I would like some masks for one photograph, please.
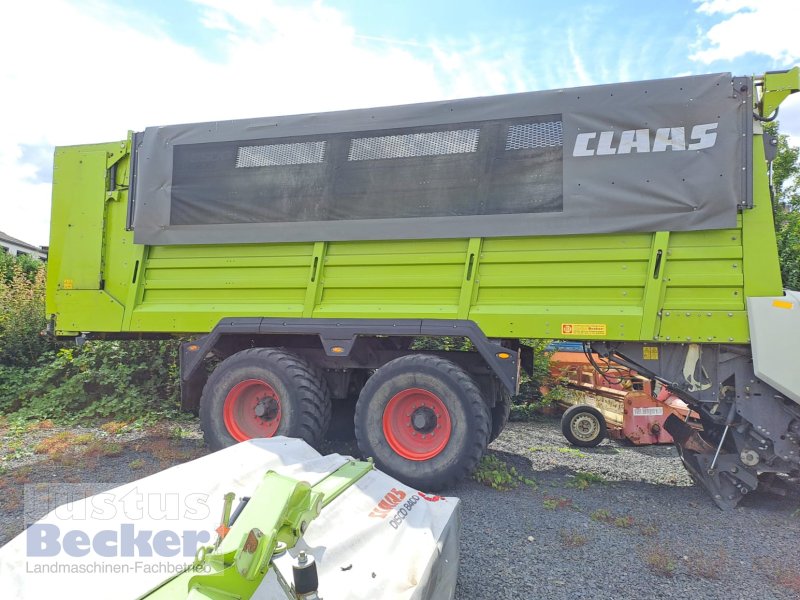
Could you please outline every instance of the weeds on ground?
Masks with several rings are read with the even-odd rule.
[[[169,437],[175,440],[191,439],[192,435],[191,430],[184,428],[180,426],[176,426],[171,428],[169,432]]]
[[[644,558],[645,562],[652,571],[657,574],[666,577],[673,577],[677,568],[677,561],[665,550],[661,548],[654,548],[646,551]]]
[[[110,442],[101,440],[97,440],[90,443],[83,452],[83,456],[89,458],[111,457],[121,455],[124,450],[122,445],[116,442]]]
[[[145,465],[145,461],[143,459],[139,458],[140,459],[135,459],[129,463],[128,467],[132,470],[138,470],[142,469]]]
[[[785,588],[796,593],[800,598],[800,574],[797,570],[796,566],[784,563],[776,563],[775,561],[765,558],[754,560],[753,565],[757,570],[764,572],[767,578],[774,584]]]
[[[776,567],[770,578],[776,583],[800,595],[800,573],[798,573],[796,569],[786,565],[781,565]]]
[[[113,435],[117,434],[121,432],[128,427],[129,423],[125,421],[110,421],[101,425],[100,429],[106,433]]]
[[[561,447],[556,449],[560,453],[569,455],[574,456],[578,458],[587,458],[588,455],[581,451],[575,448],[565,447]]]
[[[32,452],[30,446],[21,438],[13,438],[6,442],[3,451],[2,461],[5,462],[11,461],[29,456]]]
[[[644,536],[651,537],[657,535],[659,530],[657,525],[650,523],[645,524],[639,524],[639,533]]]
[[[174,442],[168,439],[157,439],[148,442],[144,445],[137,448],[139,451],[148,452],[154,457],[162,462],[185,461],[189,460],[193,457],[191,451],[184,449],[175,446]]]
[[[575,473],[573,478],[567,485],[579,490],[586,490],[594,483],[603,484],[608,483],[604,477],[593,473],[579,471]]]
[[[51,458],[61,457],[77,446],[86,445],[96,440],[94,435],[90,433],[77,434],[70,431],[62,431],[41,440],[34,448],[34,452],[38,454],[45,454]]]
[[[584,546],[588,541],[588,537],[578,532],[571,532],[562,530],[560,534],[563,545],[568,548],[576,548]]]
[[[635,524],[635,519],[630,516],[622,516],[613,514],[612,512],[606,509],[598,509],[591,513],[590,518],[593,520],[615,526],[616,527],[624,529],[631,529]]]
[[[46,420],[36,421],[30,422],[25,425],[25,430],[28,432],[43,430],[49,430],[54,428],[54,422],[50,419],[44,419]]]
[[[566,447],[544,446],[532,446],[527,449],[532,453],[545,452],[553,452],[553,451],[577,457],[578,458],[588,458],[587,454],[575,448]]]
[[[543,503],[543,507],[548,510],[557,510],[569,508],[573,508],[573,503],[570,498],[553,496],[545,496]]]
[[[710,580],[719,580],[722,572],[727,569],[728,557],[724,549],[720,548],[715,554],[711,553],[703,553],[695,552],[685,557],[687,561],[687,570],[689,574],[695,577]]]
[[[486,454],[482,458],[472,476],[473,479],[477,482],[500,491],[505,491],[516,488],[521,483],[536,489],[537,485],[536,481],[525,477],[519,474],[513,465],[509,465],[503,460],[492,454]]]

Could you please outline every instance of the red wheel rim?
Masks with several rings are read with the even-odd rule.
[[[223,404],[223,416],[224,424],[231,436],[238,441],[245,441],[253,438],[264,437],[272,437],[276,432],[281,422],[281,402],[275,390],[266,381],[255,379],[249,379],[237,383],[228,393]]]
[[[450,438],[452,427],[448,409],[440,398],[430,391],[418,388],[409,388],[398,393],[390,399],[384,411],[382,423],[384,435],[391,448],[400,456],[410,460],[421,461],[429,459],[439,454],[446,446]]]

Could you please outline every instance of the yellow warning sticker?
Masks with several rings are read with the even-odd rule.
[[[70,290],[73,289],[73,280],[69,279],[64,279],[63,282],[62,288],[66,290]]]
[[[795,305],[791,302],[779,300],[774,300],[772,303],[773,306],[778,308],[789,309],[793,309]]]
[[[606,324],[584,324],[562,323],[561,330],[562,335],[589,336],[603,336],[607,335],[607,329]]]
[[[643,360],[659,360],[659,351],[658,347],[652,347],[645,346],[643,349]]]

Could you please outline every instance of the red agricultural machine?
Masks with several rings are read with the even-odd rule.
[[[636,445],[673,443],[673,438],[664,428],[664,423],[671,414],[690,424],[695,424],[698,419],[697,413],[691,411],[687,404],[662,386],[624,366],[605,361],[596,354],[571,347],[554,352],[550,362],[550,373],[553,380],[576,392],[559,399],[558,404],[565,409],[562,419],[562,433],[575,446],[590,447],[598,445],[606,436],[616,439],[625,439]]]

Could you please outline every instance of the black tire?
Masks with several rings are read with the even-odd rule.
[[[603,441],[607,434],[607,428],[605,420],[601,412],[592,406],[584,405],[575,405],[566,410],[562,416],[561,425],[563,435],[571,444],[581,447],[595,447]]]
[[[213,451],[233,445],[239,441],[226,424],[226,400],[236,387],[251,381],[261,382],[273,390],[279,400],[280,414],[276,430],[271,434],[303,439],[314,447],[323,439],[331,420],[331,403],[326,383],[323,377],[301,358],[282,349],[268,348],[253,348],[238,352],[221,362],[211,374],[203,390],[200,405],[200,419],[205,441]],[[234,427],[240,424],[229,414],[228,418]],[[244,439],[260,436],[248,435]],[[247,423],[251,430],[253,424]]]
[[[512,401],[511,397],[505,389],[499,391],[495,406],[491,410],[492,426],[489,443],[493,442],[501,434],[508,422],[510,414]]]
[[[476,383],[464,370],[452,362],[436,356],[424,354],[413,354],[394,359],[377,370],[367,382],[359,395],[354,419],[356,439],[362,454],[373,457],[380,469],[405,483],[421,490],[436,491],[446,487],[467,476],[473,471],[486,450],[491,429],[491,414]],[[414,389],[435,398],[439,408],[446,408],[448,435],[436,441],[445,445],[429,458],[409,458],[398,452],[386,434],[385,423],[396,412],[386,411],[389,403],[406,394],[415,394]],[[432,438],[443,433],[435,431],[446,421],[444,415],[438,419],[432,418],[425,426],[430,428]],[[408,423],[403,425],[408,431],[412,430],[410,417]]]

